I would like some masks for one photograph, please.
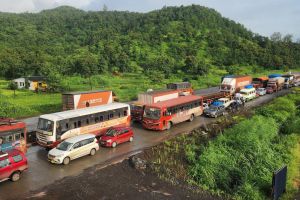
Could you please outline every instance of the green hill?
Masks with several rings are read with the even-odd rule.
[[[181,73],[203,75],[213,66],[228,70],[248,65],[271,69],[281,69],[285,66],[295,68],[300,66],[300,45],[289,40],[285,41],[274,41],[251,32],[242,25],[223,17],[215,10],[200,6],[193,5],[184,7],[168,7],[147,13],[120,12],[114,11],[87,12],[70,7],[64,6],[34,14],[27,13],[19,14],[0,13],[0,77],[11,78],[26,75],[48,74],[54,71],[64,75],[83,74],[88,75],[106,72],[142,72],[146,74],[163,72],[167,78],[170,74]]]

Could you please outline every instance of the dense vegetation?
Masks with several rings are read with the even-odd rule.
[[[156,169],[163,178],[169,179],[176,184],[176,178],[185,180],[191,184],[200,186],[202,188],[221,195],[236,199],[267,199],[271,193],[272,173],[286,164],[288,165],[288,174],[287,193],[284,199],[292,199],[295,192],[299,192],[300,166],[300,112],[299,108],[300,102],[299,89],[296,89],[297,94],[291,94],[285,97],[281,97],[275,100],[270,104],[256,110],[253,117],[236,117],[239,123],[228,129],[217,131],[218,127],[214,126],[212,130],[221,134],[211,141],[207,135],[202,135],[207,131],[199,130],[195,130],[190,135],[181,137],[171,142],[166,142],[162,149],[155,149],[156,158],[154,163],[162,163],[162,165]],[[226,123],[222,120],[221,124]]]
[[[251,65],[256,67],[252,70],[256,71],[262,68],[269,69],[291,68],[300,66],[300,44],[293,43],[290,35],[283,37],[279,34],[275,34],[271,39],[252,33],[241,25],[223,17],[214,10],[199,6],[194,5],[185,7],[169,7],[147,13],[136,13],[111,11],[87,12],[68,7],[60,7],[52,10],[48,10],[35,14],[26,13],[18,14],[0,13],[0,76],[9,79],[25,75],[46,75],[51,83],[56,86],[62,78],[62,76],[78,74],[88,77],[94,74],[100,74],[106,72],[140,72],[156,78],[156,79],[167,78],[172,74],[185,74],[202,75],[207,73],[213,66],[231,73],[236,73],[240,70],[238,66]]]

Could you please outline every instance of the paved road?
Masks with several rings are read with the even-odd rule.
[[[178,134],[186,133],[196,128],[213,122],[216,119],[207,118],[202,116],[197,118],[192,122],[185,122],[174,126],[171,130],[159,132],[153,131],[145,130],[138,124],[134,123],[133,126],[135,137],[135,142],[123,144],[114,149],[106,148],[100,148],[100,151],[93,157],[88,156],[73,161],[67,166],[49,164],[47,160],[47,152],[38,146],[31,147],[28,152],[27,155],[29,162],[29,170],[23,174],[22,178],[19,182],[13,183],[9,181],[0,183],[0,200],[5,199],[17,199],[22,196],[23,197],[29,192],[43,187],[53,183],[56,181],[68,176],[75,176],[83,172],[83,170],[98,164],[102,165],[103,167],[126,158],[131,155],[144,149],[158,144]],[[246,108],[251,108],[270,101],[277,96],[286,94],[289,90],[284,90],[276,94],[263,96],[246,104]],[[34,123],[35,118],[30,121]]]

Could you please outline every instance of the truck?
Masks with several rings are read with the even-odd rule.
[[[222,98],[228,98],[232,96],[228,93],[224,92],[217,91],[219,92],[210,93],[206,94],[201,94],[201,95],[203,98],[203,102],[209,105],[216,100]]]
[[[149,91],[149,92],[138,94],[138,100],[132,103],[131,104],[131,116],[132,120],[141,122],[143,117],[144,109],[145,105],[151,105],[151,104],[172,99],[177,98],[180,96],[181,90],[169,89],[165,89],[163,90]]]
[[[222,92],[225,92],[231,95],[232,95],[238,92],[242,89],[247,85],[251,84],[252,82],[252,77],[247,75],[233,75],[229,76],[225,76],[222,81],[220,88],[221,93]]]
[[[181,95],[186,95],[193,94],[193,91],[191,83],[187,82],[179,82],[175,83],[169,83],[166,85],[167,89],[176,90],[181,92]]]
[[[287,88],[285,89],[292,87],[294,81],[294,77],[296,77],[292,74],[286,74],[281,76],[285,79],[284,84],[284,88]]]
[[[267,86],[268,80],[269,78],[265,76],[263,76],[261,77],[253,78],[252,83],[252,84],[255,89],[262,88],[266,88]]]
[[[62,109],[63,111],[70,110],[79,109],[96,106],[108,104],[113,102],[114,97],[112,91],[100,90],[96,91],[91,91],[75,92],[63,93],[62,96],[62,103],[63,107]]]
[[[267,86],[267,88],[266,89],[268,94],[272,94],[271,93],[280,91],[283,87],[284,86],[285,78],[278,76],[271,76],[271,79],[269,75],[269,80]]]

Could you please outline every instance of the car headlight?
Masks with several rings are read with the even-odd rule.
[[[110,139],[106,141],[109,143],[111,143],[113,141]]]

